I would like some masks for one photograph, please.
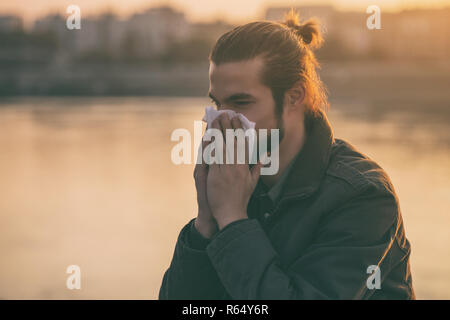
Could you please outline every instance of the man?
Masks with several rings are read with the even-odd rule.
[[[181,230],[170,267],[165,273],[159,295],[159,299],[414,299],[409,261],[410,245],[405,235],[398,199],[388,176],[378,164],[344,140],[335,139],[325,113],[327,102],[322,84],[316,72],[317,64],[313,52],[322,42],[318,26],[313,20],[300,24],[296,15],[292,13],[284,23],[256,22],[240,26],[226,33],[217,41],[210,55],[210,96],[219,110],[230,109],[242,114],[256,123],[256,129],[280,129],[279,172],[271,176],[260,176],[260,164],[251,167],[240,164],[213,165],[197,164],[194,173],[198,204],[198,215]],[[212,127],[223,131],[242,127],[239,120],[223,114],[213,122]]]

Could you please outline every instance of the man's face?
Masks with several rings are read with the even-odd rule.
[[[277,120],[275,112],[275,103],[270,88],[261,83],[261,72],[263,64],[263,60],[259,58],[245,61],[224,63],[219,65],[210,64],[209,77],[210,82],[209,95],[216,105],[218,110],[229,109],[242,114],[250,120],[256,123],[256,129],[273,129],[278,128]]]

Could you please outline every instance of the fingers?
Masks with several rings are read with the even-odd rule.
[[[243,127],[240,119],[239,116],[235,115],[232,119],[231,121],[232,127],[233,129],[237,129],[241,128],[242,129]]]
[[[216,120],[215,118],[211,124],[211,128],[222,130],[221,127],[221,125],[219,119],[220,116],[216,118]]]
[[[249,164],[249,158],[250,158],[248,146],[248,139],[244,137],[244,142],[243,144],[241,139],[234,139],[239,143],[235,143],[235,155],[237,156],[237,152],[238,148],[244,148],[244,164]],[[239,129],[245,130],[243,128],[243,127],[242,123],[238,115],[236,115],[231,119],[232,125],[234,130]],[[245,132],[244,130],[244,134],[245,136]]]
[[[232,127],[230,119],[228,114],[227,113],[223,113],[219,115],[218,119],[220,123],[224,137],[226,136],[226,129],[232,129]]]
[[[256,187],[256,185],[259,179],[262,166],[263,166],[261,162],[259,162],[251,168],[251,174],[253,186]]]
[[[238,115],[233,116],[231,120],[227,113],[221,113],[211,124],[211,128],[216,129],[221,131],[223,140],[222,148],[224,158],[226,155],[234,159],[230,159],[232,164],[238,164],[237,159],[238,153],[238,149],[242,152],[243,150],[243,158],[240,158],[239,164],[243,163],[248,165],[250,160],[250,156],[248,148],[248,141],[244,136],[244,139],[237,139],[236,131],[234,135],[234,141],[232,150],[227,150],[226,142],[227,136],[227,129],[234,130],[232,131],[239,129],[243,130],[243,126],[241,121]],[[223,159],[223,163],[230,163],[225,159]],[[232,153],[234,148],[234,156],[233,158]]]
[[[205,135],[202,138],[201,142],[201,146],[198,151],[198,160],[200,157],[200,163],[196,164],[202,167],[206,170],[208,169],[208,164],[210,159],[209,155],[205,155],[204,152],[207,146],[211,143],[212,143],[212,139],[210,138],[206,138],[207,134],[207,131],[205,131]],[[208,127],[205,129],[208,130]]]
[[[205,162],[205,161],[200,162],[202,163],[197,163],[194,168],[194,172],[193,174],[195,179],[206,179],[207,174],[208,170],[208,166]]]
[[[202,149],[204,150],[206,146],[207,146],[212,142],[211,140],[207,141],[209,140],[203,140],[202,138]]]
[[[232,154],[229,153],[226,143],[226,138],[227,136],[226,131],[233,128],[228,114],[227,113],[223,113],[218,117],[222,130],[222,135],[224,139],[223,142],[223,156],[227,158],[224,159],[224,164],[229,162],[226,160],[232,157]],[[234,161],[234,160],[235,159],[231,160]]]
[[[212,122],[211,127],[215,129],[220,130],[222,134],[222,156],[225,157],[226,153],[226,143],[225,145],[226,137],[226,130],[232,128],[231,123],[229,117],[227,113],[222,113]],[[223,163],[225,163],[225,159],[223,159]]]

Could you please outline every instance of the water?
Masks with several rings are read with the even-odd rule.
[[[183,225],[196,215],[195,189],[192,176],[193,165],[175,166],[170,159],[170,152],[175,143],[170,141],[171,132],[178,127],[193,130],[193,121],[200,119],[208,100],[203,98],[40,98],[2,101],[0,110],[0,298],[51,299],[153,299],[157,296],[163,273],[170,262],[177,236]],[[329,117],[336,137],[345,139],[374,159],[389,173],[399,197],[407,234],[412,244],[412,271],[417,297],[424,299],[450,299],[449,211],[450,207],[450,136],[448,112],[426,114],[418,109],[398,108],[379,114],[363,103],[340,102],[333,102]],[[66,268],[73,264],[81,266],[81,290],[67,290],[66,285]]]

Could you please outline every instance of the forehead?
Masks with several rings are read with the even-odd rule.
[[[250,93],[257,93],[258,90],[266,89],[268,88],[261,83],[261,73],[263,65],[263,61],[259,58],[254,58],[256,59],[236,62],[228,62],[217,65],[211,62],[209,72],[210,88],[210,92],[225,96],[233,93],[234,92],[240,92],[244,91]]]

